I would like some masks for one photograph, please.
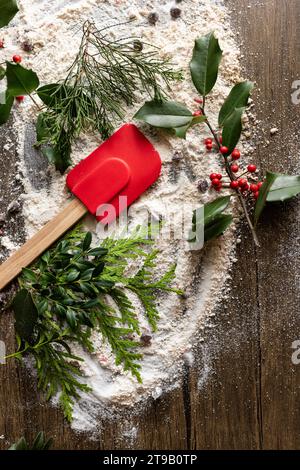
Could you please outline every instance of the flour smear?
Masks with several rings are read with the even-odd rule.
[[[176,4],[182,11],[181,18],[171,19],[170,10],[175,4],[164,0],[147,1],[139,0],[20,0],[20,13],[5,32],[6,47],[0,55],[8,59],[15,53],[19,53],[21,41],[30,40],[34,46],[34,52],[24,55],[24,65],[32,68],[38,73],[42,84],[55,82],[64,76],[75,55],[80,39],[80,26],[85,19],[92,19],[101,27],[135,18],[135,24],[125,24],[107,34],[142,37],[144,41],[160,47],[160,57],[172,56],[174,65],[185,70],[186,79],[183,83],[175,84],[172,91],[173,98],[195,110],[195,91],[189,77],[188,66],[195,38],[214,30],[219,39],[224,53],[217,85],[207,101],[207,111],[212,122],[217,126],[217,111],[227,95],[234,82],[240,80],[239,51],[230,28],[226,9],[220,0],[187,0]],[[175,294],[165,294],[157,299],[161,317],[157,333],[153,334],[151,344],[140,348],[143,352],[142,371],[143,384],[139,384],[130,376],[114,365],[113,357],[99,336],[95,337],[96,354],[90,355],[78,350],[85,360],[83,367],[86,381],[94,391],[85,395],[75,405],[73,427],[78,430],[91,431],[97,428],[99,416],[108,418],[115,406],[119,410],[143,406],[149,397],[158,398],[166,389],[180,385],[182,365],[185,361],[191,364],[193,360],[192,349],[195,338],[213,312],[214,300],[227,280],[232,256],[233,226],[224,236],[200,252],[189,251],[184,241],[159,238],[156,244],[161,251],[159,258],[159,270],[167,269],[173,262],[177,263],[175,285],[186,292],[185,298],[181,299]],[[147,208],[157,218],[166,204],[175,210],[182,202],[196,207],[216,196],[210,191],[201,194],[197,188],[198,182],[206,178],[211,170],[219,170],[218,159],[215,154],[207,155],[202,142],[208,135],[204,126],[190,131],[185,142],[138,124],[160,153],[163,161],[162,175],[157,183],[133,205],[132,220],[136,223],[140,221],[143,210]],[[25,102],[14,109],[15,126],[19,136],[20,173],[24,184],[23,210],[28,238],[35,233],[67,204],[69,196],[65,188],[65,179],[52,169],[41,170],[39,185],[33,184],[28,163],[26,136],[36,118],[36,109],[27,97]],[[99,145],[99,138],[86,135],[81,137],[72,154],[75,163],[86,156]],[[147,18],[150,12],[157,12],[159,20],[155,26],[149,25]],[[145,333],[149,334],[147,323],[138,304],[137,308]],[[6,239],[6,247],[11,253],[14,249],[13,240]],[[126,122],[131,120],[135,109],[129,109]],[[94,222],[89,219],[87,223],[92,230]],[[203,371],[204,378],[210,371]],[[138,108],[146,97],[142,97]],[[173,158],[175,154],[181,158]]]

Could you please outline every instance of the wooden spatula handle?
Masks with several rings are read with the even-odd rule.
[[[28,241],[15,253],[6,261],[0,266],[0,291],[17,276],[21,273],[23,267],[27,267],[65,233],[69,229],[87,213],[87,209],[78,199],[74,199],[68,206],[49,222],[34,236]]]

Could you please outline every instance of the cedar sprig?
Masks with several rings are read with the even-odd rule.
[[[144,309],[150,325],[155,331],[159,316],[156,305],[157,292],[173,290],[180,295],[181,291],[171,288],[175,267],[171,267],[161,278],[153,279],[158,252],[148,247],[154,242],[145,236],[149,230],[135,231],[130,237],[118,239],[108,238],[100,246],[92,247],[92,235],[77,228],[46,253],[31,267],[24,269],[19,281],[20,289],[12,303],[15,314],[18,345],[18,351],[10,356],[20,359],[27,355],[32,356],[37,373],[39,389],[44,391],[48,400],[59,394],[59,401],[68,420],[71,420],[74,400],[78,398],[80,393],[90,391],[84,381],[80,367],[81,358],[73,354],[72,345],[78,345],[89,352],[94,350],[91,336],[94,331],[99,331],[104,341],[108,343],[115,357],[115,362],[141,381],[140,364],[141,355],[137,348],[140,344],[137,340],[140,330],[136,309],[128,295],[129,291],[139,299]],[[137,264],[137,273],[132,276],[126,275],[129,260]]]

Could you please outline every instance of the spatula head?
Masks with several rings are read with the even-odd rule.
[[[135,200],[151,185],[156,181],[159,176],[161,168],[161,160],[158,153],[150,142],[139,130],[134,124],[127,124],[123,126],[86,158],[79,163],[67,176],[67,185],[74,195],[78,197],[92,214],[96,215],[103,204],[111,204],[115,209],[115,217],[125,208],[120,202],[120,196],[127,196],[127,207]]]

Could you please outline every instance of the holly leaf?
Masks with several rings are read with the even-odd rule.
[[[193,126],[203,122],[206,120],[206,116],[203,115],[201,116],[194,117],[191,123],[187,124],[187,125],[175,128],[174,129],[175,134],[177,137],[185,139],[187,131]]]
[[[14,96],[24,95],[28,95],[38,88],[39,84],[39,80],[37,74],[31,70],[25,68],[19,64],[13,64],[7,61],[7,68],[6,72],[7,82],[7,88],[9,95]]]
[[[166,101],[152,100],[153,101],[146,102],[138,111],[135,115],[134,118],[145,122],[155,127],[164,128],[176,128],[188,125],[192,122],[193,116],[191,112],[183,105],[179,103],[170,101]]]
[[[6,73],[6,71],[4,67],[0,66],[0,80],[1,80],[5,77]]]
[[[0,0],[0,13],[1,11],[0,18],[0,28],[8,25],[11,20],[12,20],[19,10],[18,7],[16,0]]]
[[[1,125],[7,122],[9,118],[12,107],[14,102],[14,98],[11,96],[10,96],[7,92],[2,95],[0,93],[0,103],[2,102],[2,98],[1,100],[2,97],[4,102],[5,101],[3,104],[0,104],[0,126]]]
[[[237,84],[233,87],[223,105],[220,110],[219,115],[218,122],[219,120],[219,126],[222,127],[225,121],[230,115],[234,110],[236,108],[247,107],[249,97],[254,85],[251,81],[246,81]]]
[[[32,335],[38,317],[38,313],[30,292],[25,289],[21,289],[16,295],[13,300],[12,305],[14,312],[16,322],[15,324],[16,330],[20,337],[25,340],[29,340]]]
[[[235,108],[232,112],[226,119],[224,123],[222,134],[222,145],[228,147],[228,153],[227,155],[231,154],[234,149],[239,141],[242,130],[242,123],[241,119],[245,109],[244,106],[240,108]]]
[[[37,142],[35,145],[37,146],[46,141],[47,141],[50,136],[49,134],[49,130],[47,126],[46,119],[45,120],[46,113],[40,113],[38,116],[36,124],[36,130]]]
[[[258,221],[263,210],[265,206],[268,194],[271,187],[275,180],[277,175],[275,173],[267,172],[264,183],[261,187],[259,192],[259,196],[256,203],[255,207],[254,216],[254,222],[255,226],[257,225]]]
[[[202,96],[206,96],[211,91],[215,84],[217,79],[219,66],[222,56],[222,51],[220,48],[219,43],[213,33],[210,33],[198,39],[195,42],[192,59],[190,63],[190,70],[193,82],[197,90]]]
[[[56,168],[62,175],[71,164],[71,145],[66,132],[62,129],[60,139],[56,146],[48,145],[42,148],[42,153],[48,160],[50,164],[54,164]]]
[[[300,176],[298,175],[296,176],[280,174],[276,174],[276,178],[271,187],[267,195],[266,201],[269,202],[284,201],[289,199],[295,196],[300,193]]]
[[[225,196],[216,199],[209,203],[203,204],[205,205],[193,212],[192,226],[193,224],[192,232],[192,236],[190,236],[190,242],[195,242],[196,238],[195,233],[199,233],[199,230],[204,230],[204,242],[215,238],[222,234],[230,224],[234,218],[230,215],[222,214],[228,206],[230,202],[230,196]]]
[[[206,241],[214,239],[222,235],[229,226],[232,223],[233,219],[232,215],[228,214],[221,214],[217,216],[216,216],[211,223],[206,226],[205,225],[204,237],[204,241]]]
[[[63,100],[67,97],[67,86],[56,83],[51,83],[53,84],[48,84],[38,88],[37,93],[39,97],[43,102],[44,104],[50,108],[52,108],[56,106],[57,102],[61,102]]]

